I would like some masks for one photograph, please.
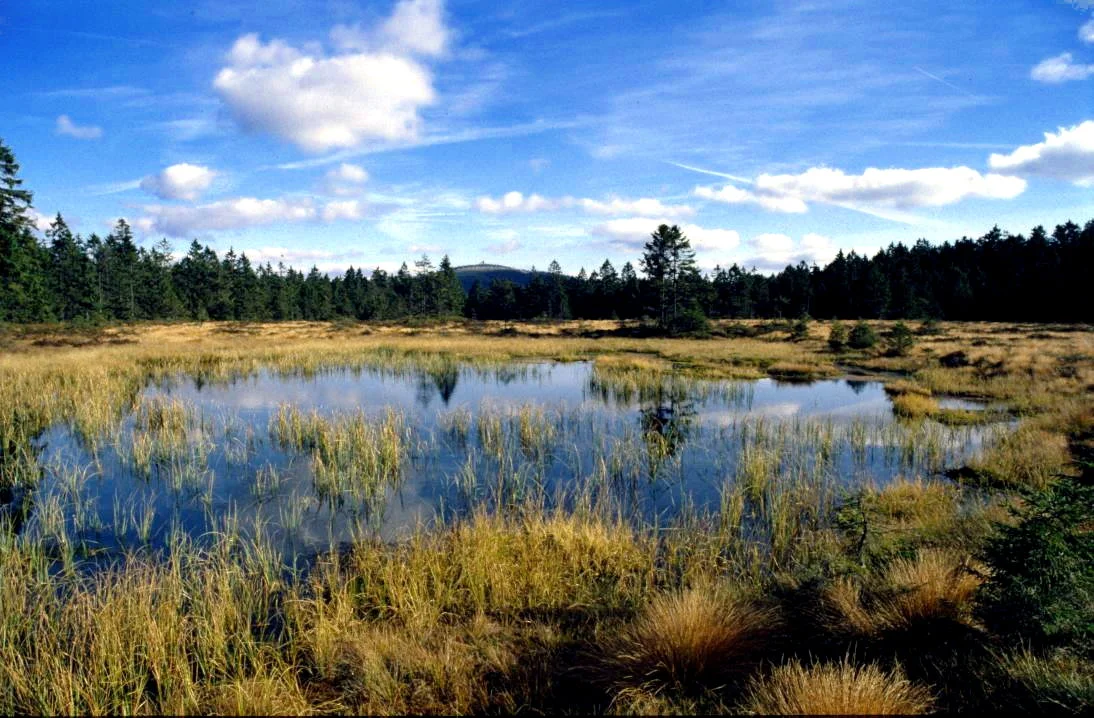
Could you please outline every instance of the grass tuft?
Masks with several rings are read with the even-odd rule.
[[[724,589],[706,586],[655,597],[636,620],[606,642],[604,659],[600,670],[616,690],[638,690],[655,695],[665,692],[695,693],[717,689],[740,678],[753,668],[778,635],[779,623],[774,613],[747,600],[731,595]]]
[[[775,668],[768,677],[753,680],[743,707],[749,712],[770,715],[885,715],[920,714],[928,712],[934,703],[927,689],[909,682],[899,668],[891,672],[885,671],[876,664],[856,666],[846,657],[841,663],[806,666],[796,661]]]

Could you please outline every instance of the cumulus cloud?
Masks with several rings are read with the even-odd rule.
[[[56,132],[60,135],[64,135],[83,140],[98,139],[102,137],[103,132],[101,127],[90,125],[82,126],[77,124],[66,114],[61,114],[56,121]]]
[[[1071,53],[1065,53],[1046,59],[1035,66],[1031,71],[1031,78],[1040,82],[1052,84],[1058,84],[1070,81],[1084,80],[1094,74],[1094,64],[1075,64]]]
[[[1084,186],[1094,185],[1094,121],[1088,120],[1069,128],[1059,128],[1057,133],[1046,132],[1044,141],[1036,144],[1020,146],[1008,155],[993,153],[988,160],[992,168],[1001,172],[1039,175],[1072,182]]]
[[[888,169],[868,168],[860,175],[849,175],[840,170],[818,167],[800,174],[760,175],[754,182],[751,191],[728,185],[722,188],[697,187],[693,193],[703,198],[730,203],[754,203],[773,211],[796,213],[805,212],[810,202],[848,206],[854,209],[931,207],[950,205],[970,197],[1010,199],[1025,191],[1026,183],[1020,178],[995,174],[983,174],[967,167],[908,169]]]
[[[182,163],[168,167],[158,174],[147,176],[140,181],[140,188],[163,199],[194,201],[210,186],[218,173],[205,166]]]
[[[800,241],[795,242],[790,236],[778,233],[765,233],[752,238],[747,244],[749,253],[739,264],[749,268],[754,267],[758,270],[772,272],[780,271],[788,265],[795,265],[803,261],[809,264],[823,265],[831,261],[837,255],[838,249],[834,241],[826,236],[811,233],[803,236]]]
[[[539,211],[551,211],[568,208],[576,208],[590,214],[609,215],[629,214],[650,217],[681,217],[694,215],[694,209],[685,205],[667,205],[656,199],[644,198],[630,200],[612,196],[606,200],[584,198],[580,199],[568,196],[557,198],[546,198],[536,194],[525,196],[520,192],[512,191],[497,199],[486,196],[477,198],[474,206],[481,212],[488,214],[527,213]]]
[[[218,71],[213,84],[236,120],[247,129],[279,136],[310,152],[352,148],[371,140],[405,141],[417,138],[421,122],[419,111],[436,100],[430,71],[417,57],[442,55],[448,38],[440,0],[403,0],[377,31],[340,27],[332,31],[332,39],[341,54],[326,55],[318,49],[300,50],[278,39],[263,43],[256,34],[243,35],[235,42],[228,56],[228,66]]]
[[[396,4],[391,16],[376,28],[368,28],[357,25],[337,25],[330,31],[331,40],[336,47],[345,51],[384,51],[436,57],[445,54],[451,34],[444,21],[444,9],[442,0],[403,0]]]
[[[673,224],[666,218],[653,219],[640,217],[630,217],[606,221],[593,227],[591,233],[608,239],[614,244],[631,249],[639,249],[650,239],[650,235],[662,224]],[[684,224],[679,227],[695,250],[715,253],[732,251],[740,244],[740,234],[734,230],[706,228],[693,224]]]

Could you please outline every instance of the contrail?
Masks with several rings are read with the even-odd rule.
[[[925,76],[945,85],[950,88],[967,96],[975,98],[977,96],[971,93],[970,93],[935,75],[928,72],[917,66],[913,66],[913,69]]]
[[[747,184],[752,184],[754,180],[726,173],[719,172],[679,163],[669,161],[665,161],[665,163],[684,169],[704,174],[721,177]]]

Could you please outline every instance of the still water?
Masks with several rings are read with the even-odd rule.
[[[76,541],[90,554],[110,555],[124,548],[165,545],[174,531],[199,539],[214,532],[267,533],[286,555],[304,555],[363,536],[390,539],[422,526],[474,511],[518,504],[607,506],[632,521],[666,523],[682,512],[716,511],[727,493],[746,482],[772,481],[753,490],[761,493],[789,483],[840,493],[870,483],[883,484],[897,476],[928,476],[960,463],[1006,426],[948,428],[932,422],[905,423],[895,419],[881,382],[843,380],[788,385],[769,379],[744,382],[690,380],[672,376],[636,387],[600,374],[591,363],[544,362],[485,369],[451,363],[431,370],[335,370],[307,375],[266,372],[215,383],[184,375],[146,387],[136,404],[183,407],[189,419],[181,439],[141,460],[139,445],[155,443],[136,411],[109,436],[84,438],[69,426],[54,426],[38,440],[44,478],[26,498],[32,508],[23,530],[44,540]],[[378,424],[395,416],[402,454],[395,479],[366,494],[317,482],[317,449],[284,441],[275,428],[287,406],[335,424],[357,418]]]

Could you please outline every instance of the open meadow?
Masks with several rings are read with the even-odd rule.
[[[707,338],[647,338],[638,322],[423,322],[419,325],[339,322],[133,324],[100,328],[14,325],[0,328],[0,713],[297,713],[908,713],[1010,709],[1088,711],[1094,703],[1089,505],[1094,437],[1094,330],[1085,325],[911,322],[907,337],[891,322],[870,322],[877,343],[858,349],[835,339],[832,322],[715,321]]]

